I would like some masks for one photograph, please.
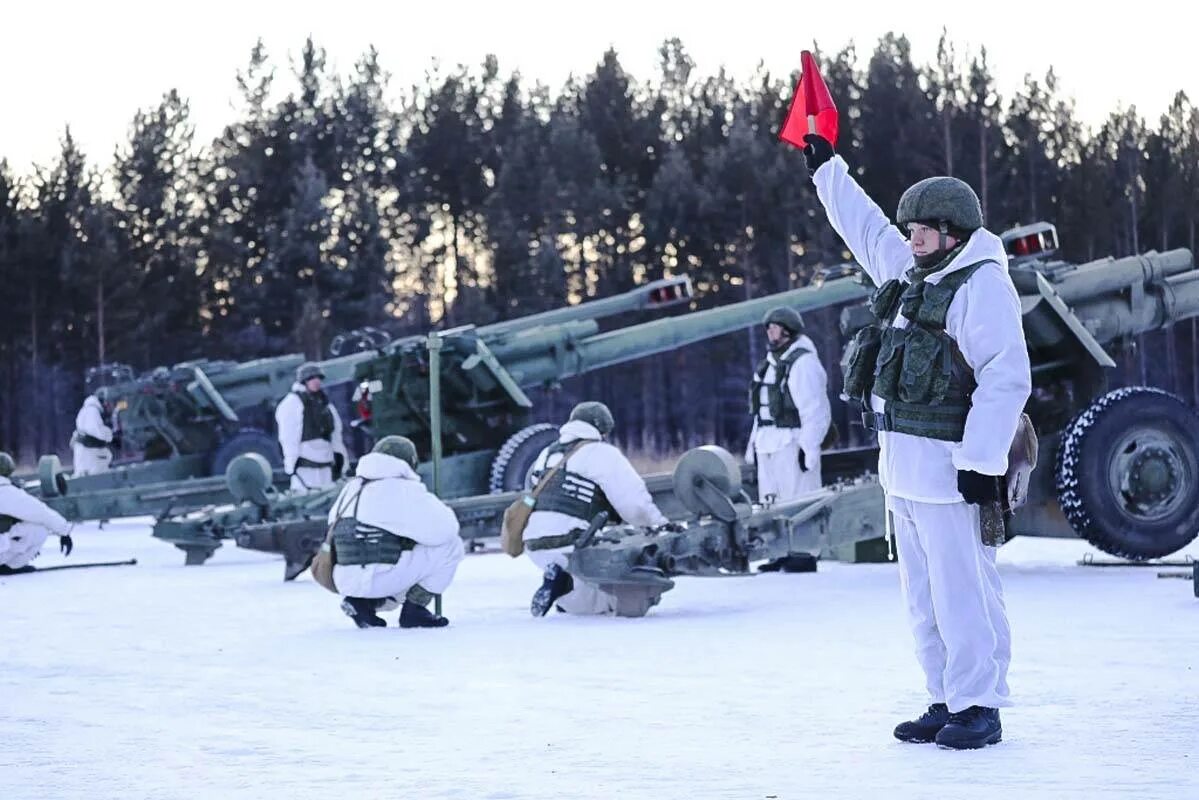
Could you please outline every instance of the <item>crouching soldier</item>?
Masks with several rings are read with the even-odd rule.
[[[34,571],[31,563],[38,555],[47,536],[52,533],[59,537],[61,553],[69,555],[74,546],[70,533],[73,525],[43,502],[12,483],[10,477],[15,470],[15,462],[8,453],[0,452],[0,575]]]
[[[429,602],[448,587],[465,552],[454,512],[426,488],[415,471],[418,461],[414,444],[403,436],[386,436],[358,462],[356,475],[343,487],[329,514],[336,560],[333,573],[334,582],[344,598],[341,608],[361,628],[387,626],[377,612],[392,610],[403,601],[398,625],[403,628],[447,626],[449,621],[427,609]]]
[[[530,489],[552,468],[561,466],[540,493],[523,535],[525,549],[533,563],[543,570],[543,583],[531,600],[531,614],[543,617],[555,603],[564,612],[578,614],[610,614],[616,611],[616,598],[598,587],[573,577],[565,570],[574,542],[599,512],[608,512],[609,521],[647,527],[665,525],[668,521],[652,500],[644,481],[624,455],[614,446],[604,441],[614,428],[614,419],[607,406],[598,402],[584,402],[574,408],[567,423],[561,427],[558,442],[543,450],[535,462],[528,481]]]

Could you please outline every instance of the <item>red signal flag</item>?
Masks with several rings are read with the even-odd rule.
[[[791,104],[779,134],[781,140],[800,148],[805,147],[804,134],[817,133],[836,147],[839,126],[839,115],[828,88],[819,72],[815,59],[810,51],[804,50],[801,55],[801,76],[794,93]]]

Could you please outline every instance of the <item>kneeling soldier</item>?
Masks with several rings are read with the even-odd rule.
[[[626,457],[613,445],[604,441],[614,428],[614,419],[607,406],[598,402],[583,402],[574,408],[567,423],[561,427],[559,441],[544,450],[538,457],[530,474],[529,486],[535,485],[548,470],[565,462],[540,495],[524,532],[525,549],[533,563],[543,570],[543,583],[530,602],[533,616],[544,616],[555,603],[562,611],[575,614],[611,614],[616,610],[616,598],[598,587],[574,578],[565,568],[575,540],[597,514],[607,511],[610,523],[621,521],[632,525],[652,527],[667,524],[667,520],[654,503],[644,481]]]
[[[377,611],[394,609],[403,597],[399,627],[444,627],[449,621],[427,609],[430,600],[448,587],[465,553],[455,512],[427,489],[415,471],[418,461],[414,444],[402,436],[386,436],[358,462],[356,475],[343,487],[329,514],[336,560],[332,577],[343,597],[342,608],[360,628],[387,626]]]

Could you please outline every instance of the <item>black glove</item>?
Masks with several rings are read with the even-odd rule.
[[[803,448],[801,446],[798,451],[798,462],[801,472],[805,472],[809,470],[806,464],[806,460]]]
[[[833,146],[828,140],[817,134],[809,133],[803,137],[806,144],[803,150],[805,161],[810,175],[815,173],[818,168],[832,158],[834,154]]]
[[[654,529],[659,532],[681,532],[685,530],[685,526],[678,522],[671,521],[663,524]]]
[[[999,477],[981,474],[973,471],[959,470],[957,474],[957,488],[962,495],[966,503],[981,505],[999,501]]]
[[[334,460],[332,468],[332,475],[334,480],[340,480],[345,466],[345,458],[343,454],[335,452],[333,456]]]
[[[60,550],[64,556],[69,556],[73,549],[73,541],[70,534],[60,536]]]

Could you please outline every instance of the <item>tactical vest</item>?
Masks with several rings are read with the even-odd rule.
[[[322,440],[331,441],[334,429],[334,420],[332,411],[327,397],[323,391],[313,392],[305,390],[295,392],[300,398],[303,404],[303,425],[301,441]]]
[[[610,523],[618,521],[618,516],[601,488],[597,483],[563,467],[550,479],[537,498],[535,511],[554,511],[585,520],[590,520],[601,512],[608,512]],[[563,454],[577,442],[557,443],[547,448],[546,460],[540,469],[534,472],[534,480],[539,480],[549,465],[550,458],[556,454]]]
[[[793,365],[801,356],[811,353],[807,348],[799,347],[776,360],[775,369],[775,379],[773,383],[765,383],[765,376],[770,366],[769,358],[763,359],[756,371],[750,388],[749,399],[750,414],[755,418],[759,426],[776,426],[782,428],[801,428],[800,415],[790,391],[787,388],[789,373]],[[772,419],[767,421],[761,417],[761,391],[765,386],[767,394],[767,408]]]
[[[987,260],[976,262],[946,275],[937,285],[918,278],[910,283],[892,278],[876,290],[869,304],[878,322],[857,332],[844,353],[841,363],[845,396],[863,405],[863,422],[868,429],[896,432],[945,441],[961,441],[975,383],[973,373],[953,338],[945,331],[947,312],[957,291]],[[872,394],[884,399],[884,413],[874,413],[869,402]],[[893,322],[901,310],[909,325],[903,328],[894,327]]]
[[[10,515],[0,514],[0,534],[6,533],[16,524],[21,521],[17,518]]]
[[[361,522],[356,517],[362,493],[370,481],[362,478],[362,482],[354,499],[353,511],[348,515],[337,517],[332,527],[332,538],[335,564],[347,566],[377,564],[396,564],[404,552],[414,549],[417,543],[413,539],[394,534],[382,528]]]

